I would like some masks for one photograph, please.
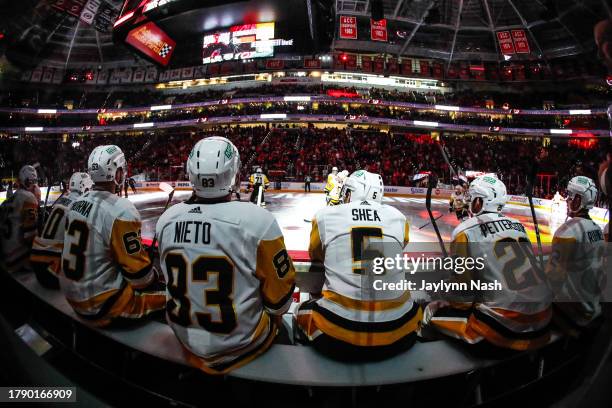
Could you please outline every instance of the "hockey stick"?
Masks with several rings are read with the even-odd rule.
[[[159,188],[163,191],[167,193],[168,193],[168,199],[161,214],[162,214],[168,209],[169,205],[172,201],[175,190],[175,188],[174,188],[168,184],[163,182],[159,184]],[[156,245],[157,241],[157,234],[155,234],[151,244],[151,249],[154,249]]]
[[[537,161],[534,160],[532,165],[527,183],[526,193],[528,200],[530,208],[535,231],[538,248],[538,255],[540,263],[542,270],[544,270],[544,266],[543,253],[542,245],[537,217],[534,206],[533,201],[533,191],[534,183],[537,173]]]
[[[449,256],[445,246],[440,233],[438,226],[436,222],[437,218],[434,218],[433,213],[431,209],[431,205],[432,193],[434,186],[437,185],[437,179],[433,174],[428,177],[428,186],[426,198],[426,207],[428,214],[430,218],[430,222],[433,227],[440,245],[443,254],[445,258]],[[444,159],[448,166],[454,176],[458,178],[458,175],[450,161],[449,156],[446,150],[442,144],[438,141],[438,146]]]
[[[426,198],[426,208],[430,218],[430,222],[433,227],[439,242],[444,258],[448,258],[448,253],[445,246],[435,219],[432,212],[431,207],[432,192],[434,187],[437,183],[436,177],[430,174],[428,182],[428,186]]]
[[[51,183],[49,178],[47,176],[47,189],[42,209],[42,216],[43,217],[39,216],[39,233],[42,233],[42,229],[43,230],[49,215],[47,208],[48,200],[51,189]]]
[[[424,228],[430,224],[431,224],[431,221],[430,221],[426,223],[425,224],[418,228],[418,230],[420,230]],[[444,214],[442,214],[435,218],[435,220],[437,220],[444,216]]]
[[[262,202],[263,190],[263,184],[260,184],[259,186],[257,200],[257,206],[262,206]]]

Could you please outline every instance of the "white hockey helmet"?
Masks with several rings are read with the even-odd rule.
[[[256,173],[259,174],[263,173],[262,172],[262,169],[259,167],[256,168]]]
[[[69,188],[71,192],[77,192],[83,194],[87,192],[91,189],[93,185],[93,181],[88,173],[80,172],[75,172],[71,177],[69,183]]]
[[[38,184],[38,177],[36,169],[30,165],[23,165],[18,174],[18,180],[21,186],[28,188],[33,185]]]
[[[234,189],[236,183],[239,182],[238,177],[240,166],[240,158],[238,150],[232,142],[224,137],[216,136],[212,136],[201,140],[194,146],[187,161],[187,173],[195,191],[196,196],[203,198],[218,198],[226,196]]]
[[[344,171],[339,172],[337,176],[340,181],[340,182],[344,182],[349,175],[349,172],[346,170],[342,170]]]
[[[88,161],[88,173],[94,183],[113,182],[117,185],[123,185],[127,171],[127,164],[124,153],[122,151],[117,145],[103,145],[95,148],[90,155]],[[116,174],[119,169],[122,169],[122,175],[121,180],[116,180]]]
[[[474,215],[478,215],[484,212],[501,212],[507,201],[507,192],[505,184],[500,180],[491,176],[484,175],[476,178],[472,181],[469,187],[467,197],[469,204],[469,210]],[[482,200],[482,207],[476,212],[474,206],[478,197]]]
[[[337,174],[338,172],[338,168],[334,166],[333,168],[332,166],[332,174]]]
[[[347,202],[352,202],[360,200],[369,200],[381,203],[384,193],[384,187],[382,178],[379,174],[373,173],[363,170],[358,170],[350,175],[344,182],[340,196],[342,201]]]
[[[567,203],[569,213],[576,213],[584,209],[588,210],[593,208],[598,195],[598,191],[594,181],[591,178],[583,176],[576,176],[570,180],[567,187],[568,194]],[[581,197],[579,205],[574,205],[574,200],[577,195]]]

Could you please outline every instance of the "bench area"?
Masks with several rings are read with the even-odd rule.
[[[575,360],[575,355],[571,353],[559,362],[556,353],[549,350],[555,348],[566,354],[568,349],[567,341],[555,335],[550,345],[536,352],[520,353],[504,359],[486,359],[475,357],[468,352],[467,347],[457,342],[442,340],[416,343],[412,349],[391,359],[376,362],[354,363],[345,363],[329,359],[308,346],[298,345],[275,344],[265,353],[250,363],[232,372],[229,376],[237,379],[302,387],[347,387],[353,389],[361,387],[386,386],[397,384],[419,384],[457,376],[467,383],[465,391],[471,401],[477,403],[485,401],[482,387],[487,377],[486,371],[501,366],[518,365],[523,368],[521,375],[529,385]],[[100,329],[90,327],[75,314],[60,292],[42,287],[33,274],[18,274],[12,276],[13,280],[37,301],[49,306],[59,318],[70,319],[74,332],[69,344],[63,344],[67,349],[77,350],[90,346],[83,343],[75,333],[81,328],[91,331],[125,349],[126,353],[139,353],[160,361],[173,363],[180,366],[190,367],[183,353],[183,349],[169,326],[159,320],[149,319],[124,328]],[[43,330],[53,335],[53,324],[46,320]],[[292,319],[288,316],[284,319],[286,324]],[[548,364],[548,358],[555,363]]]

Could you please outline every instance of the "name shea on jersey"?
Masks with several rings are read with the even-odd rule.
[[[352,210],[352,221],[381,221],[377,211],[373,209],[358,209],[356,208]]]
[[[525,228],[521,223],[517,222],[513,222],[506,219],[491,221],[480,224],[480,231],[484,237],[498,233],[508,230],[514,230],[520,232],[525,233]]]
[[[71,211],[75,211],[87,218],[89,215],[94,204],[86,201],[78,201],[71,205]]]
[[[175,223],[174,243],[210,244],[210,237],[211,223],[200,221],[180,221]]]

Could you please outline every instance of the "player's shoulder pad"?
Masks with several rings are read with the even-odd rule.
[[[20,192],[19,194],[23,203],[32,204],[38,206],[39,204],[38,200],[37,200],[35,195],[31,192],[27,190],[23,189],[20,189],[16,191]]]
[[[395,217],[399,218],[402,221],[406,221],[406,216],[398,209],[397,208],[387,204],[381,203],[375,203],[380,209],[390,214]]]
[[[564,223],[555,231],[554,238],[577,238],[581,236],[585,233],[585,228],[591,228],[593,224],[597,225],[590,220],[578,217],[573,217],[575,218],[571,218]]]
[[[451,235],[451,240],[455,240],[458,235],[464,232],[478,224],[479,221],[477,217],[471,217],[457,225],[453,231]]]
[[[132,202],[125,198],[120,198],[111,206],[109,205],[110,210],[110,214],[115,218],[120,219],[126,221],[140,221],[140,214]]]
[[[241,225],[242,230],[251,235],[262,239],[272,225],[277,225],[276,219],[272,213],[265,209],[249,202],[232,201],[226,204],[227,208],[227,212],[224,213],[224,217],[219,220],[226,222],[232,222]],[[278,230],[280,233],[280,229],[278,226]]]
[[[171,222],[175,218],[189,211],[193,207],[182,202],[171,206],[161,215],[157,221],[156,226],[155,232],[160,233],[165,226]]]

